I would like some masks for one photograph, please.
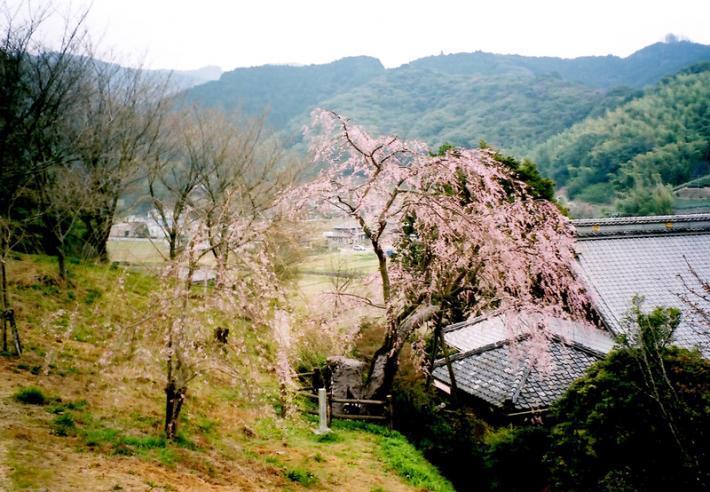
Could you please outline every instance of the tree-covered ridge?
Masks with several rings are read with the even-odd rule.
[[[481,138],[494,146],[519,155],[588,116],[615,106],[631,97],[634,91],[622,89],[608,93],[576,83],[566,81],[555,75],[533,75],[522,73],[488,77],[484,76],[451,74],[409,67],[389,71],[366,84],[322,102],[321,106],[344,114],[374,131],[399,135],[405,138],[419,139],[433,145],[446,141],[462,147],[476,146]]]
[[[532,57],[475,52],[425,57],[395,69],[385,69],[377,59],[366,57],[353,57],[322,65],[296,66],[268,66],[237,69],[226,73],[218,80],[188,90],[185,94],[188,101],[232,111],[237,110],[251,115],[269,111],[268,124],[296,139],[311,110],[318,107],[334,110],[378,133],[395,133],[404,138],[424,140],[432,146],[447,141],[460,146],[474,146],[481,139],[510,153],[526,156],[532,148],[587,117],[603,115],[606,111],[641,94],[638,88],[654,83],[694,63],[710,60],[710,46],[676,41],[651,45],[625,58],[612,56],[566,59],[551,57]]]
[[[384,68],[378,59],[362,56],[342,59],[328,64],[303,66],[271,65],[238,69],[224,73],[220,79],[194,88],[185,93],[188,101],[228,111],[238,111],[254,115],[268,111],[268,123],[277,129],[283,128],[292,118],[309,113],[321,101],[331,97],[337,93],[350,90],[384,72]]]
[[[635,193],[622,213],[660,212],[674,208],[672,190],[664,184],[676,185],[708,173],[705,155],[707,151],[707,73],[701,62],[710,63],[710,46],[683,41],[671,40],[644,48],[625,58],[612,56],[569,59],[483,53],[464,53],[426,57],[394,69],[385,69],[377,59],[365,57],[346,58],[326,65],[253,67],[225,73],[219,80],[187,90],[187,101],[252,115],[268,111],[267,123],[282,134],[287,145],[305,151],[300,132],[315,107],[330,109],[346,116],[374,133],[395,134],[402,138],[421,140],[434,147],[446,142],[462,147],[474,147],[481,139],[506,153],[541,161],[541,170],[561,186],[568,186],[570,196],[585,201],[611,203],[618,193]],[[641,196],[658,203],[649,209],[635,207]],[[694,63],[696,68],[677,79],[672,76]],[[649,90],[649,84],[660,84]]]
[[[413,61],[410,65],[417,68],[452,74],[486,76],[490,75],[515,74],[541,75],[555,73],[565,80],[576,82],[592,87],[607,89],[620,86],[627,86],[640,88],[657,82],[665,76],[676,72],[699,61],[710,59],[710,46],[684,41],[678,41],[671,37],[668,42],[650,45],[624,58],[610,55],[606,56],[588,56],[569,59],[554,57],[533,57],[517,55],[500,55],[481,52],[432,56]]]
[[[628,102],[600,117],[586,119],[537,147],[531,154],[544,173],[556,180],[558,186],[565,186],[570,197],[600,203],[610,202],[615,192],[627,190],[639,185],[652,186],[659,180],[664,184],[677,185],[710,173],[710,64],[702,64],[666,79],[653,88],[647,89],[643,96]]]

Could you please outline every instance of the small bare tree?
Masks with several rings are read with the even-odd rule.
[[[37,202],[43,210],[41,216],[45,232],[46,250],[57,258],[58,276],[63,283],[67,280],[66,258],[67,254],[67,242],[71,234],[76,232],[76,227],[83,211],[92,207],[93,196],[86,190],[84,173],[75,166],[68,164],[61,167],[57,166],[47,167],[37,175],[37,181],[42,183],[36,189]]]
[[[282,151],[277,142],[264,138],[263,119],[251,120],[239,125],[218,113],[211,112],[202,114],[200,122],[202,140],[194,148],[200,152],[193,158],[202,160],[204,168],[195,210],[200,219],[206,224],[209,245],[217,265],[217,285],[223,284],[222,276],[231,260],[239,261],[239,256],[243,250],[252,246],[265,232],[264,227],[271,227],[273,214],[272,209],[280,192],[292,183],[293,169],[284,165]]]
[[[204,147],[208,139],[204,132],[203,119],[197,110],[176,112],[168,116],[157,144],[154,149],[154,156],[149,160],[147,177],[150,199],[154,211],[152,215],[161,228],[169,246],[169,259],[174,260],[180,252],[180,247],[191,220],[187,212],[194,208],[197,189],[204,179],[207,164],[204,157],[208,151]]]

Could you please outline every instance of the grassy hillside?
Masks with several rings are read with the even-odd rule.
[[[0,359],[0,404],[4,421],[0,436],[0,488],[8,490],[296,490],[307,487],[317,490],[450,490],[450,485],[397,433],[374,426],[335,423],[335,433],[320,438],[311,432],[316,423],[299,411],[284,419],[277,416],[278,389],[270,334],[230,320],[230,340],[214,370],[205,371],[189,388],[176,443],[166,442],[161,433],[164,404],[164,377],[160,357],[160,340],[151,342],[147,334],[149,293],[157,287],[157,279],[149,275],[106,266],[71,263],[69,285],[56,283],[54,263],[44,256],[18,256],[9,263],[9,289],[26,350],[21,358],[5,353]]]
[[[531,154],[542,171],[557,181],[559,186],[565,186],[570,197],[598,203],[610,202],[617,192],[629,189],[639,180],[652,184],[658,176],[663,183],[677,185],[710,173],[710,64],[703,64],[664,80],[656,86],[647,90],[642,97],[626,103],[600,117],[586,119],[537,147]]]

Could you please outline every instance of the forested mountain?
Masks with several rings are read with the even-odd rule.
[[[569,59],[483,53],[463,53],[422,58],[398,68],[385,70],[378,60],[368,57],[345,58],[329,64],[302,66],[272,65],[239,69],[224,73],[220,79],[185,91],[187,101],[252,114],[268,111],[268,122],[275,129],[297,134],[313,108],[322,107],[339,111],[374,131],[394,133],[406,138],[422,139],[434,146],[446,141],[461,145],[475,145],[482,139],[509,152],[524,156],[537,144],[589,116],[597,116],[639,94],[639,88],[673,74],[693,63],[710,60],[710,46],[681,41],[650,45],[624,59],[612,56]]]
[[[268,66],[238,69],[224,74],[220,79],[185,91],[187,101],[253,115],[268,110],[268,123],[285,137],[289,145],[299,145],[301,127],[308,122],[310,111],[317,107],[333,109],[374,132],[393,134],[409,139],[420,139],[433,146],[447,142],[461,146],[477,146],[481,140],[508,153],[539,160],[543,171],[566,187],[570,196],[585,200],[610,202],[616,191],[630,189],[637,181],[649,184],[659,175],[663,183],[677,184],[707,172],[707,124],[708,78],[706,68],[696,68],[694,73],[671,77],[688,67],[710,61],[710,46],[672,39],[643,48],[625,58],[613,56],[583,57],[572,59],[502,55],[479,52],[425,57],[394,69],[385,69],[377,59],[366,57],[348,58],[324,65],[297,66]]]
[[[710,60],[710,46],[683,41],[673,41],[650,45],[625,58],[614,56],[590,56],[568,59],[553,57],[529,57],[517,55],[500,55],[480,52],[433,56],[413,61],[410,66],[449,74],[490,76],[504,74],[531,75],[556,74],[565,80],[581,83],[587,86],[606,89],[621,86],[626,86],[639,88],[656,82],[663,78],[701,60]]]
[[[204,84],[187,91],[186,96],[188,101],[232,111],[239,111],[249,114],[260,114],[267,110],[269,123],[276,129],[283,129],[291,119],[308,113],[321,102],[340,92],[346,92],[383,73],[385,69],[378,59],[363,56],[342,59],[328,64],[303,66],[273,65],[239,69],[223,74],[219,80]]]
[[[565,186],[570,197],[598,203],[609,202],[617,191],[630,189],[635,183],[654,184],[657,179],[666,184],[677,185],[710,173],[710,63],[704,63],[662,80],[658,85],[646,90],[643,96],[624,104],[600,117],[586,119],[537,147],[531,154],[544,173],[554,178],[559,186]]]
[[[554,135],[591,114],[600,114],[633,96],[633,90],[624,88],[609,92],[566,81],[555,75],[513,74],[490,76],[448,74],[410,67],[404,67],[390,71],[371,82],[322,102],[322,107],[334,110],[377,132],[399,135],[404,138],[420,139],[434,146],[446,142],[461,146],[477,146],[480,139],[514,154],[523,155],[536,144]]]

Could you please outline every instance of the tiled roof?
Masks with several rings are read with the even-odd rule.
[[[679,307],[683,312],[682,320],[674,335],[676,342],[683,347],[698,347],[706,358],[710,358],[710,328],[692,315],[678,296],[686,291],[685,285],[699,290],[699,282],[690,272],[690,267],[703,279],[710,279],[710,213],[690,216],[675,216],[574,220],[577,231],[577,249],[580,273],[590,290],[596,307],[609,330],[616,335],[624,332],[623,320],[635,295],[644,296],[644,309],[660,306]],[[447,327],[444,334],[447,344],[459,350],[452,363],[457,388],[511,413],[546,408],[565,391],[567,387],[613,346],[612,335],[563,320],[547,320],[545,326],[552,338],[550,344],[551,370],[542,373],[526,356],[531,341],[506,325],[504,315],[475,319]],[[433,373],[435,379],[450,386],[448,368],[439,360]],[[523,318],[523,322],[538,322],[540,318]],[[513,354],[511,340],[515,340],[517,354]],[[710,311],[710,302],[703,306]]]
[[[573,221],[578,239],[587,238],[597,238],[610,236],[625,237],[643,235],[655,235],[661,233],[707,233],[710,228],[710,214],[694,214],[690,215],[635,217],[630,217],[583,219]]]
[[[510,343],[502,343],[489,346],[452,361],[452,367],[458,389],[477,397],[497,407],[504,408],[511,413],[527,411],[546,408],[563,393],[574,380],[581,376],[592,363],[598,360],[598,356],[555,339],[550,342],[551,367],[546,371],[529,362],[527,355],[530,344],[529,340],[518,341],[515,349],[518,353],[514,354]],[[434,378],[448,385],[451,383],[447,366],[441,360],[435,368],[433,374]]]
[[[687,348],[698,347],[706,358],[710,358],[710,328],[694,316],[678,296],[687,292],[685,284],[696,289],[700,288],[699,282],[690,272],[691,267],[702,279],[710,279],[710,214],[699,214],[694,216],[664,217],[654,218],[596,220],[597,233],[578,232],[577,249],[580,271],[593,296],[595,305],[608,328],[617,335],[624,331],[623,321],[635,295],[644,296],[643,308],[647,310],[657,306],[676,307],[683,311],[681,322],[674,335],[677,344]],[[591,223],[587,221],[574,221],[575,226],[586,227]],[[646,228],[644,234],[637,234],[641,226]],[[704,307],[710,311],[710,302],[705,302]]]
[[[542,316],[534,313],[526,314],[520,313],[515,320],[516,326],[506,326],[506,318],[505,314],[477,318],[448,326],[444,330],[446,343],[463,353],[489,345],[502,342],[526,333],[520,325],[534,326],[543,322]],[[614,346],[613,338],[606,332],[588,327],[572,321],[556,318],[545,318],[543,324],[549,336],[556,336],[567,342],[583,346],[587,349],[596,353],[605,354]]]

